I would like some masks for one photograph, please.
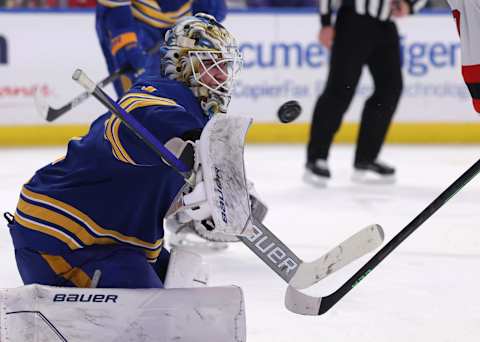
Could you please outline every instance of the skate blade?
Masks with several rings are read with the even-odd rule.
[[[319,188],[324,188],[327,186],[329,178],[324,177],[313,174],[310,170],[306,170],[302,178],[305,183],[312,185]]]

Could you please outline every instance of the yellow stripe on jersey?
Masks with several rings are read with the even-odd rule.
[[[120,78],[120,80],[123,92],[127,92],[132,86],[133,84],[132,79],[131,79],[126,75],[121,75]]]
[[[55,274],[64,278],[72,282],[76,287],[81,288],[90,288],[92,279],[81,269],[77,267],[72,267],[63,257],[59,256],[45,254],[41,254],[42,258],[46,261]]]
[[[163,20],[172,20],[179,17],[183,16],[187,12],[191,10],[192,4],[192,0],[185,2],[181,7],[176,10],[167,12],[166,11],[162,11],[158,4],[155,0],[132,0],[132,6],[140,9],[142,8],[146,8],[145,14],[153,18]]]
[[[157,1],[155,0],[135,0],[135,5],[133,5],[133,1],[132,4],[133,6],[139,5],[143,5],[148,7],[156,11],[161,12],[163,12],[162,11]]]
[[[140,21],[149,25],[156,28],[163,29],[168,28],[172,26],[172,22],[164,22],[159,20],[153,19],[145,15],[137,9],[135,7],[131,7],[132,15],[137,19]]]
[[[143,107],[154,106],[177,106],[176,102],[170,99],[154,96],[149,94],[137,93],[130,93],[123,97],[120,101],[120,106],[128,112],[130,112],[137,108]]]
[[[104,131],[104,136],[110,143],[112,148],[112,152],[115,158],[123,162],[128,163],[127,159],[121,155],[121,154],[117,146],[113,137],[112,130],[112,123],[116,116],[112,115],[106,122],[105,133]]]
[[[92,235],[82,226],[70,218],[66,217],[66,216],[49,209],[29,203],[20,198],[17,208],[22,212],[32,217],[40,219],[43,221],[54,224],[63,228],[76,237],[86,246],[90,246],[96,244],[100,245],[111,244],[117,244],[116,240],[106,237],[96,237]]]
[[[151,86],[142,86],[141,90],[151,92],[153,92],[157,90],[155,87]]]
[[[136,164],[127,152],[121,143],[118,131],[121,120],[118,118],[112,115],[111,122],[111,138],[113,142],[116,147],[116,151],[118,155],[125,159],[124,161],[128,163],[136,165]]]
[[[175,24],[175,19],[167,16],[160,11],[160,9],[155,9],[145,5],[137,1],[133,4],[132,10],[133,9],[134,9],[138,11],[141,15],[143,15],[151,20],[158,21],[159,24],[164,24],[169,25],[171,26]]]
[[[121,120],[114,115],[113,115],[106,121],[105,126],[104,137],[109,141],[112,147],[112,152],[115,158],[123,162],[135,165],[138,165],[129,154],[121,142],[119,131]],[[129,93],[122,98],[119,103],[122,108],[129,112],[137,108],[151,106],[175,106],[178,104],[173,100],[156,96],[150,94],[138,93]]]
[[[127,162],[121,155],[117,155],[119,154],[113,149],[112,148],[112,152],[115,158],[118,160],[125,162]]]
[[[20,200],[17,209],[28,215],[60,226],[78,238],[85,246],[80,245],[77,241],[67,234],[51,226],[25,218],[17,211],[15,216],[15,220],[24,227],[30,229],[40,232],[53,237],[65,243],[72,251],[87,246],[95,245],[118,244],[118,242],[110,238],[101,237],[99,238],[92,235],[83,227],[69,218],[51,210]],[[145,255],[149,262],[155,262],[159,255],[163,246],[163,239],[162,244],[155,250],[144,249]]]
[[[131,1],[129,0],[98,0],[98,4],[100,4],[106,7],[112,8],[116,7],[127,6],[131,6]]]
[[[161,247],[163,243],[163,239],[159,239],[153,243],[145,241],[133,236],[128,236],[117,231],[101,227],[88,216],[84,213],[69,204],[60,201],[46,195],[35,193],[23,187],[21,194],[29,200],[45,204],[60,210],[73,217],[84,224],[88,230],[92,231],[95,234],[101,236],[114,238],[124,243],[139,247],[141,247],[153,252]]]
[[[123,162],[135,165],[137,165],[123,147],[120,140],[118,133],[118,127],[120,123],[120,119],[113,115],[107,120],[107,122],[104,135],[110,143],[112,147],[112,152],[115,158]],[[114,128],[114,122],[119,124]]]
[[[150,94],[140,93],[129,93],[122,97],[121,101],[120,99],[120,104],[124,103],[127,100],[132,98],[137,99],[142,99],[149,100],[147,99],[154,100],[164,102],[163,106],[164,105],[168,105],[173,106],[177,105],[176,101],[172,100],[173,99],[165,98],[161,97]]]
[[[40,232],[44,234],[49,235],[63,242],[72,250],[78,249],[83,247],[72,238],[66,234],[61,231],[43,224],[25,218],[17,211],[15,215],[15,221],[24,227],[33,230]]]
[[[192,1],[188,1],[177,10],[169,12],[162,12],[160,8],[154,5],[153,1],[137,0],[132,0],[132,12],[133,16],[139,20],[144,22],[154,27],[160,28],[164,28],[169,27],[175,24],[178,19],[186,15],[191,15],[191,11]]]
[[[155,262],[160,254],[161,250],[162,250],[163,244],[162,244],[158,249],[154,251],[144,249],[145,253],[145,254],[148,260],[146,261],[152,262],[152,259],[154,263]],[[163,243],[163,239],[162,242]]]
[[[117,117],[114,121],[112,131],[113,129],[113,137],[116,144],[122,155],[126,158],[129,163],[136,165],[136,164],[133,160],[129,155],[121,143],[118,131],[121,123],[121,120]]]
[[[132,100],[134,101],[130,101],[129,100],[130,104],[124,108],[127,112],[130,112],[137,108],[143,107],[156,106],[172,106],[171,104],[167,104],[163,101],[149,100]]]

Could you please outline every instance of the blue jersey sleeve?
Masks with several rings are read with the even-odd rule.
[[[97,11],[102,13],[103,19],[103,25],[105,25],[105,31],[110,32],[110,39],[120,36],[125,33],[130,32],[136,32],[135,24],[135,20],[133,17],[131,7],[131,0],[98,0],[97,5]]]
[[[193,14],[199,13],[201,12],[209,14],[215,17],[217,21],[221,22],[225,19],[227,12],[227,8],[225,0],[194,0],[192,7]]]
[[[204,128],[202,123],[173,100],[140,93],[129,93],[120,101],[120,105],[131,114],[163,144],[172,138],[184,136],[188,132]],[[153,166],[162,165],[163,163],[159,156],[153,151],[127,127],[122,123],[120,119],[112,115],[105,123],[105,137],[110,143],[113,155],[119,160],[126,163],[138,166]]]

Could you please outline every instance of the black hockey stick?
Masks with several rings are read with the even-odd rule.
[[[80,104],[90,97],[90,93],[87,91],[83,92],[61,107],[59,108],[54,108],[49,105],[45,100],[42,94],[37,90],[35,94],[35,104],[37,111],[46,121],[50,122],[54,121],[64,114]],[[103,88],[118,79],[122,75],[127,73],[131,71],[131,66],[124,66],[106,77],[96,84],[98,87]],[[160,48],[160,44],[158,44],[153,47],[146,52],[150,55],[156,53]],[[143,72],[142,69],[139,74]]]
[[[354,260],[375,249],[383,242],[384,236],[382,228],[378,225],[371,225],[359,231],[313,262],[305,262],[299,258],[263,224],[254,218],[254,235],[247,237],[238,238],[249,248],[268,266],[290,285],[301,289],[309,287]],[[167,161],[169,165],[181,175],[187,183],[192,184],[189,175],[182,162],[175,157],[164,145],[143,126],[138,122],[134,116],[128,113],[116,103],[81,70],[77,69],[72,78],[80,84],[107,108],[120,119],[123,123],[158,155]]]
[[[357,272],[335,291],[329,295],[322,297],[309,296],[304,294],[289,286],[286,293],[285,302],[286,307],[292,312],[307,315],[320,315],[326,312],[331,308],[356,286],[378,265],[411,234],[477,175],[480,171],[480,160],[479,160],[465,172],[453,183],[445,190],[419,214],[403,229],[382,248],[362,267]]]

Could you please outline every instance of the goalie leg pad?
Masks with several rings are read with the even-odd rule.
[[[201,256],[183,248],[176,247],[171,249],[170,254],[170,258],[164,285],[165,285],[165,288],[174,288],[197,287],[207,286],[208,282],[208,270],[207,266],[203,261]]]
[[[30,285],[13,289],[0,289],[0,341],[35,341],[39,342],[62,341],[100,341],[104,342],[123,341],[169,341],[196,342],[200,341],[221,342],[237,342],[246,340],[244,301],[241,289],[235,286],[186,289],[81,289],[54,287],[39,285]]]

